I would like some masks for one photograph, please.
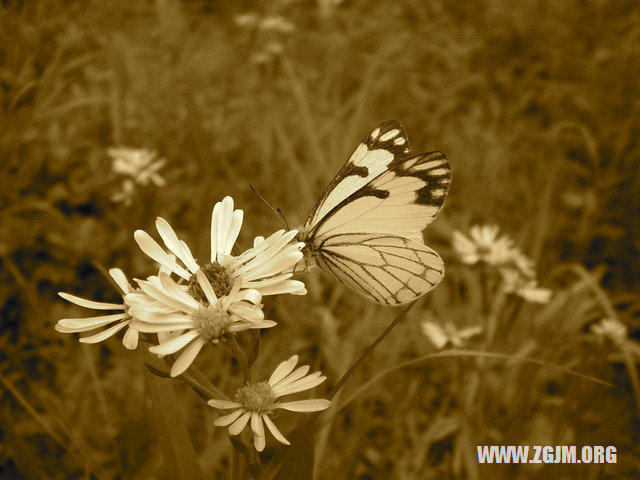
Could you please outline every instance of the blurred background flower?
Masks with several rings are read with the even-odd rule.
[[[121,148],[109,148],[107,151],[112,160],[112,170],[117,176],[122,177],[122,183],[119,190],[114,192],[111,197],[114,202],[122,202],[129,206],[133,199],[135,193],[136,185],[146,186],[152,184],[157,187],[163,187],[166,183],[165,179],[159,174],[159,170],[165,165],[166,161],[163,159],[157,159],[157,154],[148,150],[143,149]]]

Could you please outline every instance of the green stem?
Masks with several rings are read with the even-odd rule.
[[[243,375],[243,384],[251,383],[251,372],[249,366],[248,360],[244,352],[240,347],[235,337],[233,337],[225,343],[233,355],[238,361],[241,367]]]
[[[352,365],[341,378],[331,392],[329,396],[333,398],[340,390],[363,361],[372,353],[375,348],[399,323],[403,319],[404,319],[409,310],[415,305],[416,301],[416,300],[407,305],[400,313],[376,339],[362,354]]]
[[[240,480],[240,456],[239,452],[236,448],[232,448],[232,460],[231,479],[234,480]]]

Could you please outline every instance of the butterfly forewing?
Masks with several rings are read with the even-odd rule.
[[[410,302],[432,289],[444,277],[444,264],[436,252],[422,244],[407,238],[391,235],[368,233],[352,233],[329,236],[321,242],[315,257],[319,266],[333,274],[343,283],[362,295],[380,304],[398,305]]]
[[[431,152],[403,160],[397,159],[390,163],[386,170],[379,174],[367,184],[351,194],[323,218],[318,223],[314,228],[315,235],[320,240],[323,236],[352,232],[379,232],[406,237],[422,242],[422,231],[435,217],[442,207],[449,188],[450,180],[450,167],[445,155],[440,152]]]
[[[353,193],[357,191],[386,170],[393,161],[408,158],[410,154],[409,142],[403,126],[395,120],[389,120],[379,125],[366,136],[326,188],[317,202],[304,225],[309,226],[315,225],[337,206]]]

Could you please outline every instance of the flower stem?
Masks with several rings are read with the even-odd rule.
[[[404,319],[409,310],[415,305],[416,301],[415,299],[414,301],[407,305],[389,325],[361,355],[351,366],[347,371],[340,379],[329,395],[332,399],[336,395],[363,361],[370,355],[378,344],[398,325],[400,321]]]
[[[231,475],[231,479],[234,480],[240,480],[240,456],[239,452],[236,448],[232,448],[232,458]]]
[[[240,347],[235,337],[233,337],[227,342],[227,346],[234,356],[238,361],[241,367],[243,375],[243,383],[245,384],[251,382],[251,372],[249,366],[248,360],[244,352]]]

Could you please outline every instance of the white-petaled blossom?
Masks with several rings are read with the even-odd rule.
[[[624,343],[627,339],[628,331],[627,327],[617,319],[605,318],[598,323],[591,326],[591,331],[597,335],[610,340],[617,345]]]
[[[512,239],[506,236],[498,236],[498,226],[476,225],[470,229],[470,238],[458,231],[454,232],[452,241],[454,248],[464,263],[472,265],[481,262],[495,268],[501,276],[501,287],[504,292],[517,295],[529,302],[542,303],[547,303],[552,295],[551,290],[538,287],[534,262],[514,246]]]
[[[450,344],[455,347],[459,347],[463,346],[466,340],[481,333],[482,329],[480,326],[476,326],[458,329],[449,321],[443,326],[432,321],[422,321],[421,326],[422,332],[429,340],[435,348],[439,350]]]
[[[215,204],[212,214],[211,229],[211,249],[210,262],[204,265],[198,264],[185,242],[180,240],[167,221],[159,217],[156,222],[156,228],[166,247],[173,255],[169,254],[146,232],[138,230],[134,233],[134,237],[144,253],[178,276],[187,281],[190,287],[198,290],[196,273],[201,270],[213,285],[216,295],[220,297],[227,295],[236,281],[240,281],[240,289],[254,289],[259,291],[261,295],[272,295],[288,293],[302,295],[307,293],[303,282],[291,279],[293,267],[304,257],[301,251],[304,245],[302,242],[293,242],[298,231],[294,230],[288,232],[281,230],[264,239],[258,237],[254,243],[254,247],[235,257],[230,254],[238,236],[243,222],[243,210],[234,210],[234,200],[228,196],[221,201]]]
[[[260,22],[259,27],[262,30],[269,31],[286,34],[293,32],[295,29],[295,25],[283,17],[278,15],[272,16],[267,16],[263,18]]]
[[[504,267],[499,270],[502,278],[502,287],[504,292],[516,295],[529,302],[536,303],[548,303],[552,294],[551,290],[538,287],[536,279],[526,276],[519,270],[515,268]]]
[[[279,397],[312,389],[327,379],[318,372],[307,375],[310,367],[305,365],[294,370],[298,360],[298,356],[294,355],[275,369],[268,381],[259,383],[249,384],[237,390],[234,402],[214,399],[210,400],[208,404],[217,409],[234,409],[233,413],[216,419],[214,423],[218,426],[229,426],[229,434],[234,435],[239,434],[249,422],[253,435],[254,445],[257,451],[262,451],[265,447],[266,442],[264,424],[279,442],[289,445],[288,441],[277,428],[270,417],[277,409],[282,409],[297,412],[314,412],[324,410],[332,404],[329,400],[321,399],[315,399],[286,402],[278,402]]]
[[[166,163],[165,159],[157,159],[157,153],[146,149],[118,148],[109,148],[107,151],[113,162],[112,167],[115,173],[132,178],[137,184],[146,185],[153,183],[160,187],[165,185],[166,181],[158,172]]]
[[[498,237],[498,226],[476,225],[470,229],[470,238],[458,231],[453,232],[453,246],[463,262],[471,265],[482,262],[492,265],[497,265],[506,261],[511,253],[513,241],[506,236]]]
[[[254,27],[260,22],[260,17],[256,14],[252,12],[236,15],[234,19],[234,23],[238,26],[248,28]]]
[[[111,198],[115,202],[122,202],[126,204],[130,204],[134,195],[136,184],[145,186],[152,183],[159,187],[163,187],[166,183],[165,179],[159,174],[159,170],[165,165],[166,161],[163,159],[157,159],[157,153],[144,149],[123,148],[111,148],[106,151],[112,159],[112,168],[113,172],[124,177],[120,190],[113,193]]]
[[[171,376],[180,375],[190,366],[202,348],[208,343],[215,345],[228,340],[237,333],[245,330],[275,327],[275,322],[264,319],[260,293],[253,289],[240,289],[241,282],[238,277],[227,294],[219,297],[216,293],[214,287],[203,271],[198,270],[195,275],[200,294],[192,295],[193,286],[179,285],[167,274],[163,272],[146,280],[137,280],[141,291],[125,296],[125,300],[134,304],[130,309],[130,313],[135,319],[135,327],[142,332],[158,333],[160,344],[149,348],[151,352],[162,356],[182,351],[172,366]]]
[[[80,338],[79,342],[91,344],[102,341],[114,335],[121,330],[128,327],[121,343],[128,349],[136,349],[138,342],[139,334],[132,320],[130,312],[131,304],[127,301],[126,296],[134,291],[121,269],[113,268],[108,272],[123,292],[123,303],[106,303],[87,300],[64,292],[58,292],[59,296],[70,302],[80,306],[97,310],[110,310],[119,311],[116,313],[84,318],[69,318],[59,320],[55,326],[56,331],[63,333],[80,333],[98,329],[102,327],[111,326],[93,335]]]

